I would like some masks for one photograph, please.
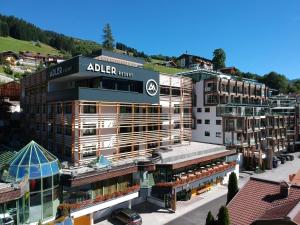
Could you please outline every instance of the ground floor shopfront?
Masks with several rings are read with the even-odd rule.
[[[179,174],[174,173],[176,170],[173,173],[171,180],[157,183],[152,187],[152,196],[153,196],[163,202],[166,208],[170,208],[175,211],[176,209],[176,201],[185,201],[189,200],[195,196],[200,195],[210,190],[214,186],[220,184],[226,184],[228,181],[230,173],[234,171],[238,174],[239,167],[236,161],[232,161],[228,162],[224,161],[218,161],[215,163],[209,164],[198,166],[200,165],[193,165],[194,169],[192,169],[189,167],[184,171]]]

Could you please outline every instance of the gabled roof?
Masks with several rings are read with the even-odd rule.
[[[292,185],[289,190],[289,194],[288,197],[285,197],[280,194],[280,182],[269,181],[251,177],[247,183],[238,193],[232,200],[228,205],[229,212],[231,223],[231,225],[247,225],[251,224],[255,221],[265,217],[267,218],[274,213],[280,212],[279,216],[283,216],[291,211],[290,209],[297,203],[300,201],[300,187]],[[280,211],[280,207],[286,209]]]
[[[181,55],[176,59],[180,59],[184,57],[188,56],[203,60],[204,61],[212,62],[212,60],[202,57],[198,56],[185,53]]]
[[[291,177],[291,181],[290,179],[291,183],[291,184],[300,186],[300,171],[299,169],[295,175],[294,173]]]

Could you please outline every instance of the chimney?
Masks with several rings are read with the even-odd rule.
[[[287,198],[289,195],[289,191],[290,187],[288,183],[284,181],[280,183],[280,194],[283,198]]]

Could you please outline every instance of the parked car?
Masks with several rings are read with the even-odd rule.
[[[281,161],[281,164],[284,164],[286,162],[286,158],[281,156],[276,157]]]
[[[0,220],[2,220],[2,224],[1,222],[0,224],[7,225],[14,225],[15,224],[13,218],[11,217],[5,217],[1,219]]]
[[[128,208],[121,208],[123,209],[118,209],[112,212],[111,217],[116,219],[125,224],[132,225],[141,225],[142,223],[142,219],[140,215],[133,210]]]
[[[288,155],[281,154],[280,157],[282,157],[286,159],[286,161],[291,161],[290,157],[288,157]]]
[[[273,164],[273,168],[277,168],[278,166],[278,161],[274,160],[273,161],[272,166]]]
[[[292,162],[294,159],[294,155],[292,155],[288,154],[287,156],[289,157]]]

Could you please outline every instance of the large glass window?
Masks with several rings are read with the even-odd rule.
[[[113,90],[117,87],[115,87],[116,85],[114,79],[103,77],[102,80],[102,88],[105,89],[111,89]]]
[[[33,179],[35,180],[30,180],[30,192],[34,192],[42,190],[41,189],[41,179]]]
[[[49,191],[44,191],[43,194],[43,219],[45,219],[51,217],[53,213],[53,209],[52,194],[52,190],[47,190]]]
[[[40,206],[41,204],[41,192],[37,192],[35,193],[31,193],[30,196],[30,204],[31,208],[33,206]]]
[[[52,177],[47,177],[43,178],[43,190],[44,190],[52,188]]]

